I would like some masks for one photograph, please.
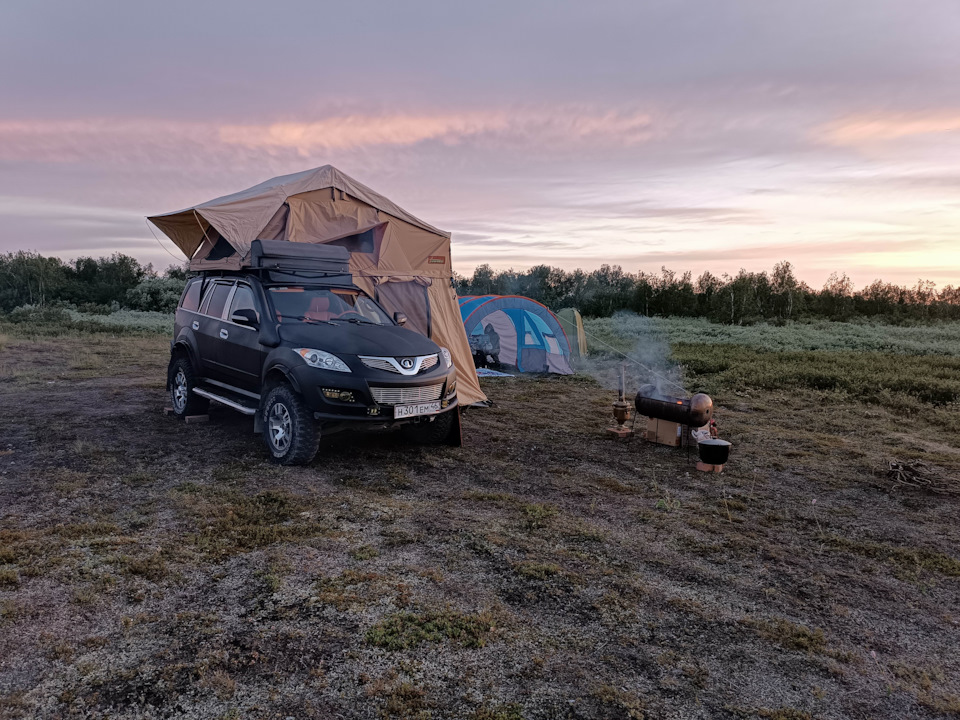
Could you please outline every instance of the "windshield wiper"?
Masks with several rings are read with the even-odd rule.
[[[315,318],[303,316],[296,316],[284,315],[283,318],[285,319],[298,320],[303,322],[314,323],[322,323],[331,325],[335,326],[335,324],[329,320],[320,320]]]
[[[380,325],[380,323],[375,322],[368,319],[364,319],[351,317],[352,318],[333,318],[333,320],[337,320],[359,324],[365,324]]]

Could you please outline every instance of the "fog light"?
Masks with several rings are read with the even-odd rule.
[[[369,407],[367,410],[367,414],[371,416],[378,416],[380,413],[380,408],[378,407]]]
[[[322,393],[327,399],[336,400],[343,402],[354,402],[354,395],[352,391],[333,388],[322,388]]]
[[[450,401],[446,399],[445,399],[441,401],[441,408],[445,408],[449,406],[449,403]]]
[[[450,384],[447,389],[446,394],[448,396],[455,394],[457,384],[455,380],[454,382],[450,383]]]

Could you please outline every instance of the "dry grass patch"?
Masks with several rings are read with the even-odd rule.
[[[401,682],[390,689],[385,696],[385,703],[381,713],[383,718],[401,718],[405,720],[430,720],[433,716],[431,709],[435,707],[435,703],[430,700],[424,690],[410,682]]]
[[[322,578],[316,582],[316,601],[320,603],[330,605],[342,611],[354,609],[359,606],[385,599],[392,601],[395,605],[404,606],[409,602],[409,589],[405,584],[375,572],[352,570],[346,570],[334,577]]]
[[[19,587],[20,581],[19,572],[14,568],[0,568],[0,588],[11,589],[15,589]]]
[[[411,648],[427,642],[435,643],[448,639],[470,648],[484,647],[489,632],[494,629],[494,620],[490,614],[462,614],[450,609],[436,611],[427,611],[420,613],[401,612],[391,614],[369,629],[365,635],[366,642],[389,650],[399,650]]]
[[[924,548],[904,548],[876,543],[851,540],[837,536],[830,536],[825,539],[827,545],[841,551],[887,562],[909,576],[914,576],[920,571],[934,572],[950,577],[960,577],[960,561],[946,554]]]
[[[765,639],[791,649],[803,650],[812,653],[822,654],[826,652],[827,644],[825,636],[822,630],[818,628],[812,628],[792,622],[785,619],[780,618],[773,620],[748,620],[743,623],[753,628]]]
[[[547,580],[557,575],[561,575],[563,571],[558,565],[547,563],[541,563],[526,561],[513,564],[511,569],[519,575],[530,579],[539,580]]]
[[[529,503],[521,506],[520,509],[525,529],[530,531],[547,527],[558,513],[557,507],[548,503]]]
[[[616,716],[632,720],[642,720],[646,717],[644,713],[644,705],[641,699],[619,687],[608,684],[602,684],[593,689],[592,695],[605,709],[615,712]]]
[[[330,525],[315,521],[304,500],[282,490],[269,490],[247,495],[241,489],[211,487],[188,483],[178,487],[177,491],[184,509],[193,519],[199,530],[192,536],[193,544],[204,553],[218,557],[265,547],[276,543],[322,536],[330,532]]]
[[[369,560],[379,556],[379,551],[374,547],[370,545],[363,545],[349,552],[351,556],[354,560],[361,561]]]
[[[471,720],[523,720],[523,713],[520,705],[515,703],[503,705],[485,706],[478,709],[471,716]]]
[[[123,555],[118,558],[117,563],[125,575],[140,577],[156,583],[167,577],[169,570],[162,552],[156,552],[148,555],[136,556]]]

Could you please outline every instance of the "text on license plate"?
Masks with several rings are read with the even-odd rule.
[[[435,414],[440,412],[440,401],[416,404],[395,406],[394,411],[394,418],[398,419],[426,415]]]

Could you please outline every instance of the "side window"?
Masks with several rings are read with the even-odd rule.
[[[199,309],[202,283],[202,279],[198,278],[190,281],[187,286],[181,304],[181,308],[190,311],[198,311]]]
[[[223,311],[232,286],[230,283],[217,282],[208,292],[203,302],[201,313],[217,318],[222,317]]]
[[[257,321],[259,322],[260,317],[252,290],[248,286],[240,284],[237,287],[231,306],[228,318],[239,310],[249,309],[254,311],[257,315]]]

